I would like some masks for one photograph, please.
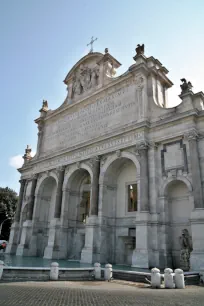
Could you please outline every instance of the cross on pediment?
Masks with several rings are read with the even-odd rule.
[[[94,52],[93,51],[93,44],[97,39],[96,37],[95,40],[93,36],[92,35],[91,40],[89,44],[87,44],[87,46],[91,45],[91,48],[89,52],[90,53]]]

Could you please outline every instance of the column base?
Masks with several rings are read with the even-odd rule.
[[[32,221],[30,220],[28,220],[23,223],[23,227],[22,231],[20,244],[18,245],[16,253],[17,256],[29,256],[29,244],[31,239],[32,231]]]
[[[7,254],[16,254],[17,246],[18,246],[19,232],[20,228],[19,226],[19,222],[14,222],[11,227],[10,233],[9,242],[7,245],[5,252]]]
[[[190,256],[190,270],[193,271],[200,271],[204,266],[204,251],[202,252],[195,252],[193,251]]]
[[[148,239],[148,235],[150,215],[149,212],[137,212],[136,215],[136,247],[134,251],[133,250],[132,261],[132,267],[145,268],[149,268],[149,258]]]
[[[149,266],[149,258],[148,251],[146,250],[137,251],[136,248],[133,252],[132,259],[132,263],[131,267],[143,268],[147,268],[148,270]]]
[[[100,260],[100,255],[98,251],[100,247],[100,242],[98,238],[99,228],[98,220],[98,216],[90,216],[87,220],[85,238],[85,245],[81,253],[81,258],[80,263],[88,263],[90,264],[96,262]]]
[[[59,250],[59,245],[60,241],[59,241],[60,223],[60,219],[53,219],[50,224],[49,233],[48,244],[45,249],[43,258],[48,259],[58,259],[60,251]]]
[[[201,209],[195,209],[191,214],[191,224],[192,238],[193,250],[190,255],[190,270],[193,271],[198,271],[202,268],[204,267],[204,217],[204,210],[203,208]]]

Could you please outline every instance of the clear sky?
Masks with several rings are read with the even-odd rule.
[[[145,43],[145,55],[157,57],[169,71],[169,77],[175,85],[169,92],[170,105],[174,105],[179,102],[178,94],[180,94],[180,78],[184,77],[194,85],[194,92],[204,90],[204,0],[147,0],[143,1],[133,0],[74,0],[0,0],[0,135],[0,187],[8,186],[18,191],[20,175],[15,168],[21,165],[21,158],[28,143],[35,152],[37,141],[37,127],[34,121],[39,115],[39,111],[43,99],[48,99],[49,108],[54,109],[61,105],[66,95],[66,88],[63,82],[65,76],[75,63],[90,50],[86,47],[92,35],[98,38],[94,45],[94,51],[104,52],[105,47],[109,47],[109,52],[123,64],[119,72],[124,72],[134,62],[132,58],[135,54],[135,48],[138,43]]]

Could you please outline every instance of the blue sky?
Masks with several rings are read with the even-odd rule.
[[[179,102],[178,94],[180,93],[180,78],[185,77],[193,83],[195,92],[204,90],[204,62],[203,58],[204,46],[204,0],[162,0],[148,0],[144,1],[130,0],[117,0],[89,1],[79,0],[72,1],[66,0],[9,0],[0,2],[0,104],[1,108],[0,115],[0,187],[8,186],[18,191],[19,187],[18,181],[20,177],[16,169],[21,162],[21,158],[28,143],[35,152],[37,141],[37,128],[33,120],[39,116],[39,111],[43,99],[48,99],[49,108],[54,109],[61,105],[66,95],[66,88],[63,81],[67,73],[77,61],[89,51],[86,46],[92,35],[99,38],[94,45],[94,51],[104,52],[105,47],[109,47],[109,52],[123,64],[119,72],[124,72],[133,62],[132,58],[135,54],[135,48],[138,43],[145,43],[145,55],[157,57],[170,72],[169,77],[175,84],[168,94],[171,106]]]

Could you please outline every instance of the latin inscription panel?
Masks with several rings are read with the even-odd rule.
[[[100,136],[105,135],[114,130],[136,121],[138,118],[138,106],[135,100],[135,90],[134,86],[128,86],[121,89],[114,93],[91,104],[84,106],[80,109],[72,113],[68,112],[59,116],[52,122],[46,121],[45,127],[43,141],[41,150],[42,154],[49,153],[56,150],[65,149],[84,142],[89,141]]]

